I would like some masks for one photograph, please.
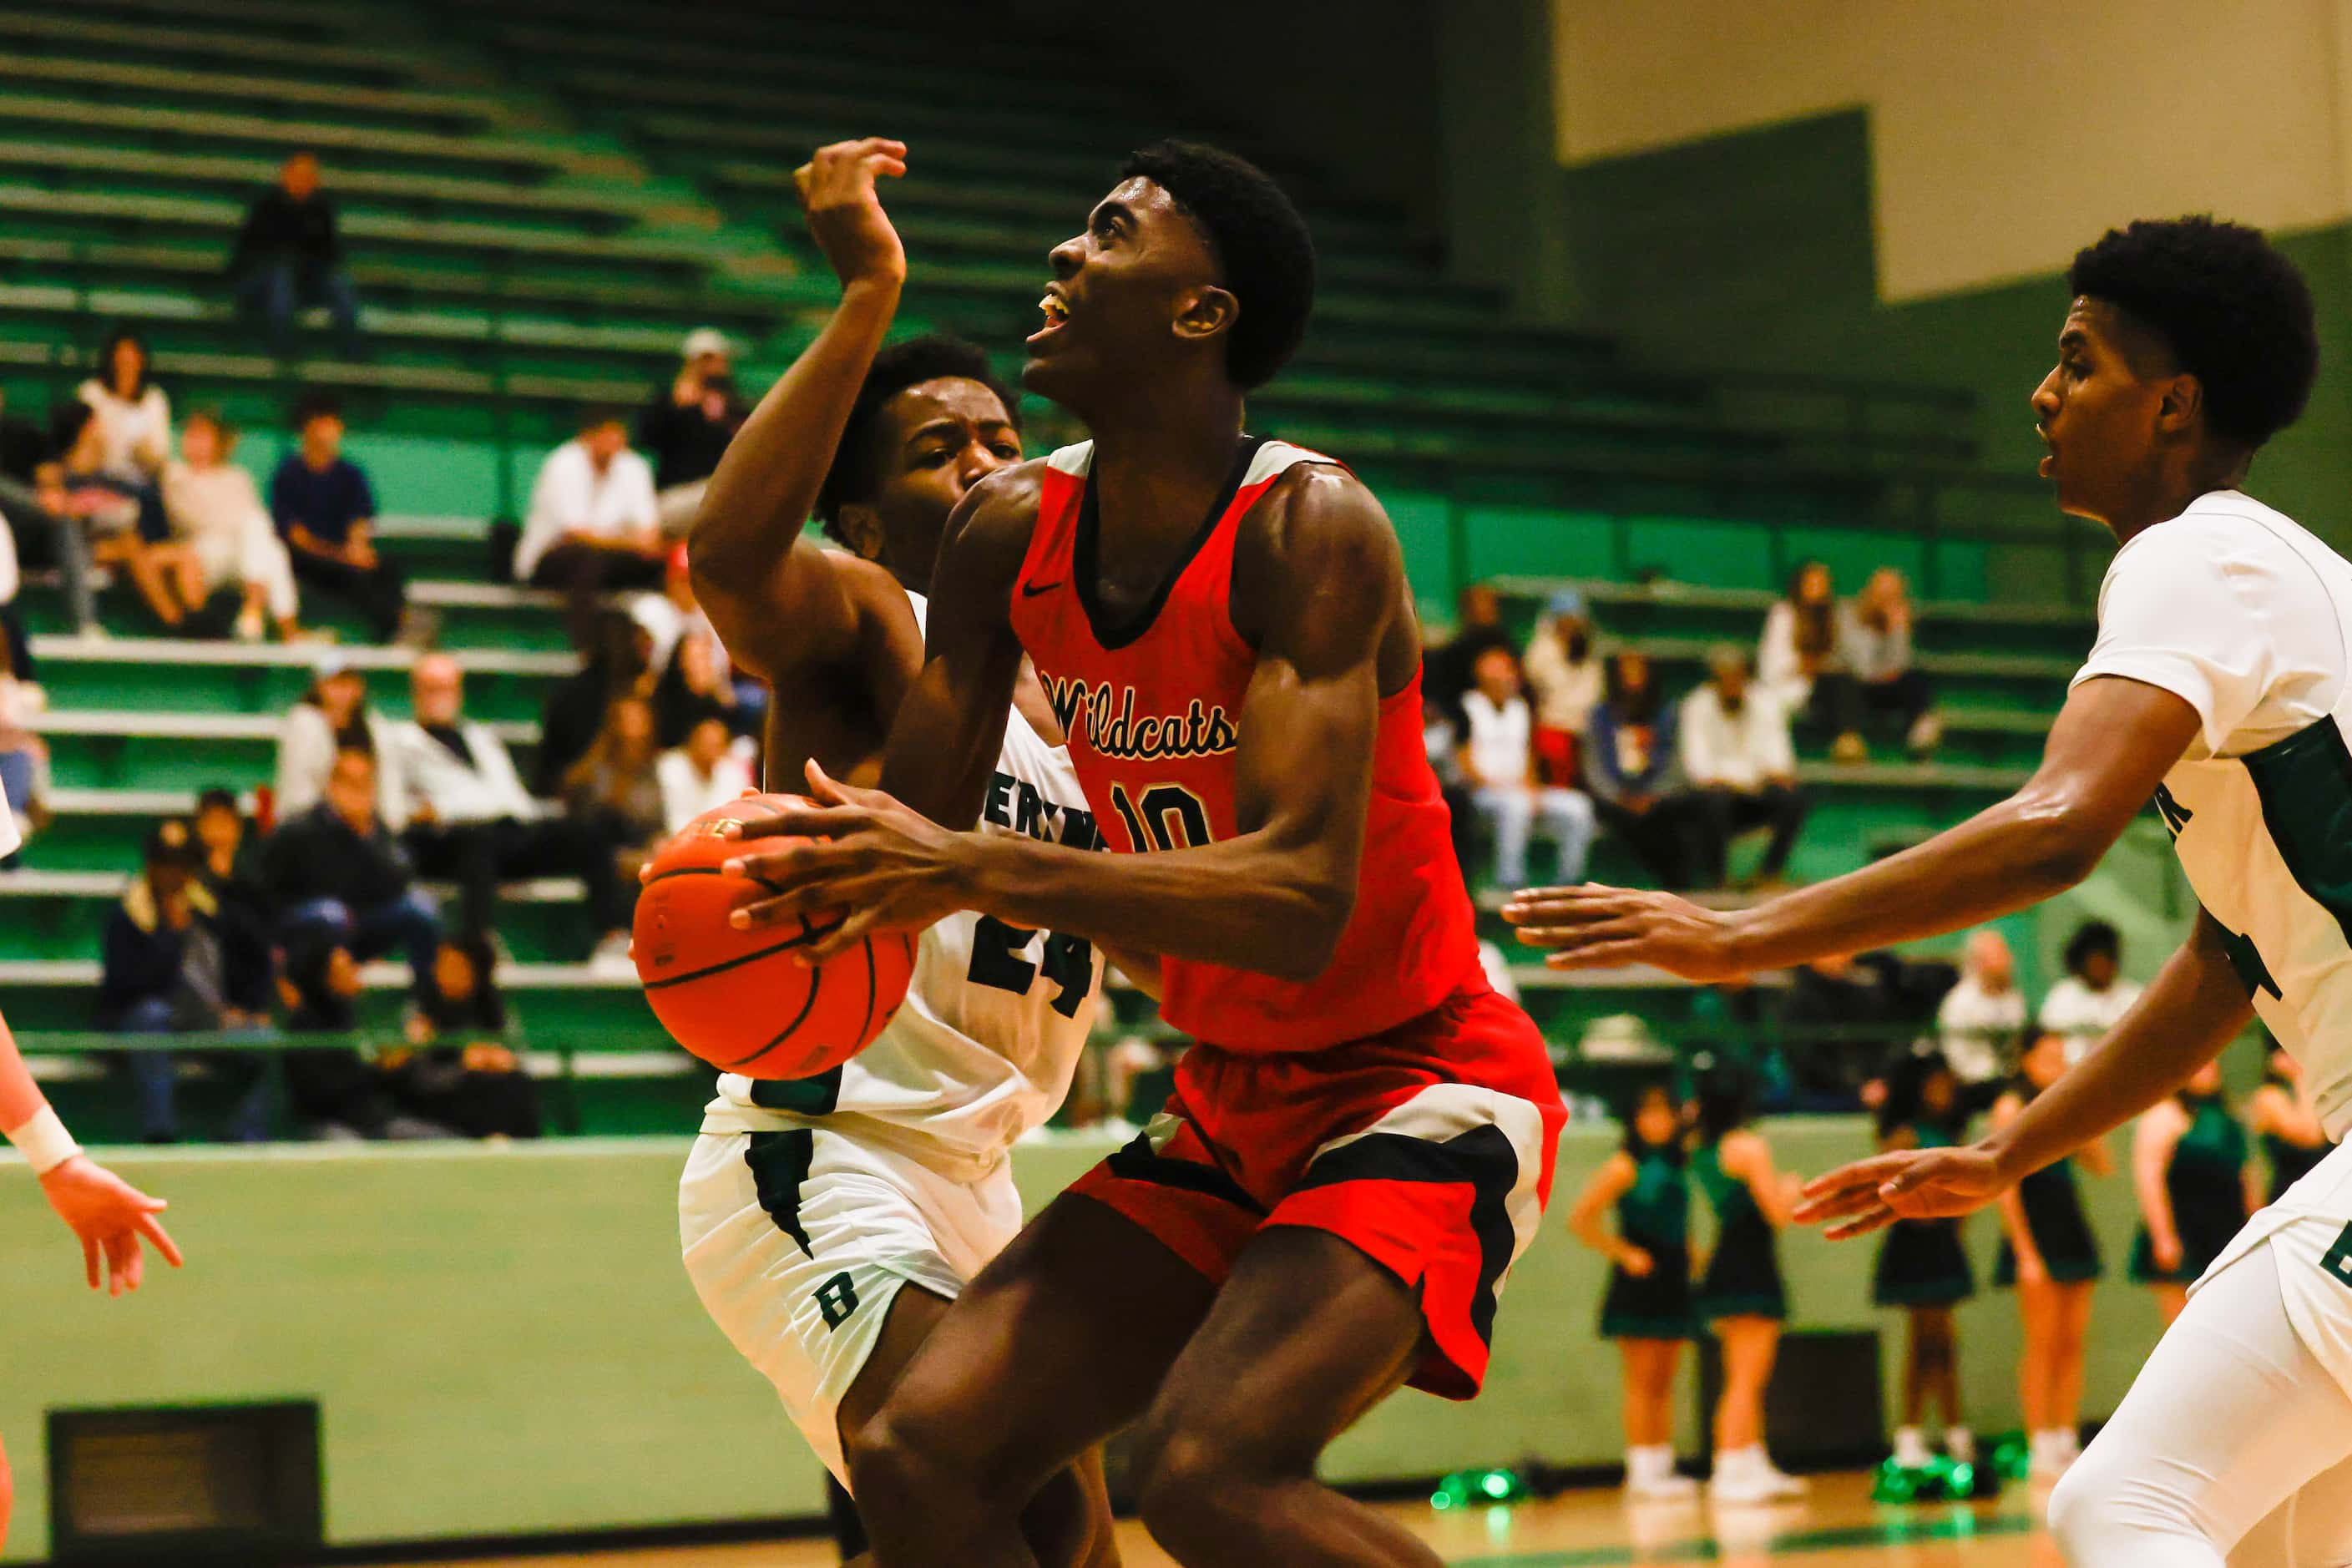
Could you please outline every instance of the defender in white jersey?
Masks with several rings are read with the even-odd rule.
[[[961,913],[925,931],[907,1001],[877,1042],[831,1073],[794,1082],[722,1078],[680,1184],[680,1237],[687,1268],[707,1310],[748,1362],[769,1378],[818,1458],[845,1487],[845,1435],[862,1429],[947,1305],[1023,1224],[1007,1154],[1064,1100],[1094,1016],[1105,959],[1086,939]],[[904,146],[872,139],[824,149],[798,175],[813,233],[843,280],[843,300],[823,331],[753,411],[711,479],[688,546],[698,595],[735,662],[771,686],[765,771],[772,788],[799,790],[811,760],[836,777],[873,778],[898,707],[922,664],[924,599],[945,523],[968,488],[1021,454],[1014,403],[972,345],[929,337],[882,349],[905,273],[905,255],[875,193],[876,177],[904,174]],[[1101,847],[1050,704],[1024,669],[982,807],[982,829]],[[1105,1564],[1115,1561],[1098,1459],[1058,1474],[1024,1518],[1031,1550],[1043,1564]],[[840,549],[823,549],[800,535],[813,510]]]
[[[2114,230],[2075,258],[2057,363],[2032,398],[2062,510],[2105,523],[2119,542],[2100,595],[2098,637],[2052,729],[2042,767],[2014,797],[1902,856],[1747,911],[1716,915],[1664,895],[1586,889],[1518,894],[1505,912],[1559,966],[1647,962],[1705,979],[1954,930],[2028,905],[2084,878],[2126,824],[2152,797],[2201,906],[2190,937],[2097,1048],[2011,1121],[1972,1147],[1884,1154],[1819,1179],[1801,1214],[1851,1237],[1893,1221],[1963,1214],[2171,1093],[2259,1016],[2305,1068],[2331,1137],[2352,1126],[2352,568],[2308,531],[2242,492],[2256,450],[2299,416],[2316,374],[2317,346],[2310,293],[2295,268],[2256,231],[2200,216]],[[2114,1416],[2051,1497],[2052,1527],[2076,1568],[2183,1568],[2352,1563],[2352,1157],[2339,1148],[2250,1225],[2212,1266]]]

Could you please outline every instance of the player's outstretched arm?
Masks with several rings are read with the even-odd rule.
[[[989,731],[985,755],[968,750],[972,724],[952,730],[944,771],[930,746],[899,744],[911,730],[983,699],[951,689],[961,676],[940,669],[971,636],[934,598],[929,661],[895,730],[883,792],[813,781],[831,809],[775,816],[767,830],[816,836],[743,862],[745,870],[792,890],[737,916],[758,925],[843,906],[854,915],[806,953],[814,962],[857,942],[867,930],[917,927],[960,908],[1167,955],[1305,980],[1323,972],[1353,910],[1381,701],[1377,656],[1405,600],[1402,556],[1385,514],[1361,483],[1339,469],[1306,468],[1275,492],[1280,510],[1247,533],[1235,577],[1263,597],[1249,611],[1259,658],[1241,710],[1236,770],[1236,836],[1216,844],[1135,856],[1106,856],[1003,836],[941,833],[932,824],[974,818],[999,731]],[[984,595],[957,592],[957,619],[982,599],[992,626],[1003,623],[1018,560],[1007,570],[983,560]],[[987,671],[999,724],[1019,655],[1008,627]],[[929,808],[942,786],[926,779],[963,769],[951,816]],[[1013,469],[980,488],[1023,482]],[[953,582],[943,554],[940,581]]]
[[[1696,979],[1712,980],[1960,930],[2040,901],[2086,877],[2198,734],[2200,717],[2190,704],[2168,690],[2121,676],[2095,677],[2074,688],[2053,727],[2040,769],[2015,795],[1916,847],[1857,871],[1739,911],[1714,912],[1670,894],[1589,886],[1520,891],[1503,910],[1525,944],[1552,950],[1548,964],[1565,969],[1648,963]]]
[[[53,1208],[81,1240],[88,1282],[93,1290],[101,1284],[101,1265],[111,1295],[138,1289],[143,1275],[142,1237],[175,1268],[183,1257],[156,1215],[167,1206],[163,1200],[148,1197],[87,1157],[70,1136],[30,1076],[5,1023],[0,1023],[0,1129],[35,1171]]]
[[[763,397],[738,432],[710,479],[689,535],[689,558],[697,596],[735,662],[778,688],[778,700],[789,704],[804,695],[823,706],[824,686],[880,633],[862,608],[864,577],[898,596],[882,571],[808,542],[803,533],[864,380],[891,326],[907,271],[905,251],[877,195],[877,179],[904,174],[907,148],[898,142],[870,138],[823,147],[794,176],[810,229],[843,283],[841,300],[816,337]],[[910,619],[898,657],[859,661],[861,667],[898,683],[873,695],[876,711],[891,712],[919,662]],[[813,754],[843,773],[863,762],[826,743],[823,722],[797,726],[782,712],[787,740],[813,731],[800,760]],[[782,759],[782,772],[797,776],[796,761]]]
[[[2241,1032],[2253,1013],[2247,991],[2229,961],[2225,932],[2201,910],[2195,928],[2141,997],[2093,1052],[2014,1117],[1972,1145],[1893,1152],[1845,1166],[1811,1182],[1796,1217],[1809,1223],[1832,1222],[1832,1238],[1864,1234],[1895,1219],[1955,1216],[1985,1205],[2023,1176],[2094,1141],[2173,1092]]]

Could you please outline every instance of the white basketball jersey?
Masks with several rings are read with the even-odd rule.
[[[2075,682],[2099,676],[2123,676],[2174,692],[2198,711],[2201,731],[2164,779],[2156,802],[2201,906],[2226,932],[2231,959],[2265,1026],[2303,1067],[2329,1136],[2341,1140],[2352,1122],[2352,565],[2292,520],[2237,491],[2202,496],[2179,516],[2145,530],[2118,551],[2101,590],[2098,639]]]
[[[949,916],[922,932],[908,999],[874,1043],[835,1071],[803,1080],[762,1080],[724,1074],[702,1125],[708,1132],[818,1125],[882,1141],[953,1175],[975,1175],[993,1165],[1014,1141],[1049,1118],[1065,1099],[1099,998],[1104,959],[1085,939],[1018,928],[966,910]],[[1000,755],[983,803],[981,832],[1018,834],[1076,847],[1104,847],[1065,748],[1048,746],[1016,708],[1010,713]],[[927,615],[924,596],[909,595],[919,625]]]

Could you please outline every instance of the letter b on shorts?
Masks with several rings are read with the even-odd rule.
[[[836,1331],[856,1310],[858,1300],[852,1276],[845,1270],[827,1279],[813,1294],[829,1331]]]

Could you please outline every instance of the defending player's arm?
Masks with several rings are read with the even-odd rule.
[[[0,1130],[35,1172],[52,1207],[82,1241],[88,1283],[94,1290],[101,1283],[101,1262],[112,1295],[137,1289],[143,1275],[142,1237],[176,1268],[183,1257],[155,1215],[168,1205],[142,1194],[83,1153],[32,1079],[4,1021],[0,1023]]]
[[[1671,894],[1591,887],[1532,890],[1517,895],[1503,911],[1525,944],[1554,950],[1547,963],[1561,969],[1649,963],[1691,978],[1708,981],[1961,930],[2035,903],[2082,880],[2142,807],[2200,731],[2197,709],[2168,689],[2126,678],[2108,675],[2075,686],[2053,725],[2040,768],[2014,795],[1914,848],[1849,874],[1740,911],[1711,911]]]
[[[2011,1121],[1972,1145],[1885,1154],[1844,1167],[1812,1182],[1798,1217],[1809,1221],[1839,1220],[1829,1233],[1834,1238],[1864,1234],[1900,1217],[1918,1218],[1961,1215],[1984,1205],[2016,1181],[2101,1136],[2173,1093],[2241,1031],[2253,1015],[2248,994],[2229,959],[2222,929],[2201,910],[2190,936],[2101,1045]]]
[[[1323,972],[1353,910],[1379,714],[1378,650],[1403,601],[1402,559],[1383,512],[1361,484],[1338,469],[1308,469],[1288,483],[1236,576],[1265,595],[1253,624],[1259,657],[1239,718],[1234,837],[1207,846],[1116,858],[1001,836],[942,833],[936,822],[973,820],[998,737],[982,716],[1003,715],[1019,656],[1005,612],[1016,569],[978,550],[980,587],[967,594],[942,557],[940,580],[960,589],[934,602],[929,663],[895,727],[885,792],[856,791],[819,779],[814,793],[839,804],[828,810],[777,816],[772,830],[824,836],[745,859],[745,869],[793,890],[740,916],[760,923],[841,906],[856,912],[808,953],[816,961],[861,939],[866,930],[921,926],[955,909],[973,908],[1018,925],[1046,928],[1201,962],[1303,980]],[[986,535],[989,507],[982,507],[962,533]],[[943,756],[921,727],[934,722],[950,740]],[[980,488],[1024,483],[1017,469]]]
[[[884,570],[808,541],[803,533],[863,382],[891,325],[906,273],[905,252],[875,192],[877,177],[904,174],[906,148],[897,142],[867,139],[824,147],[794,175],[813,234],[843,282],[842,300],[817,336],[764,396],[738,432],[710,479],[688,539],[695,593],[736,664],[768,681],[787,706],[804,695],[808,713],[780,710],[780,741],[793,754],[770,758],[773,776],[795,778],[809,756],[845,774],[867,763],[873,741],[835,722],[825,695],[853,666],[887,687],[870,692],[874,711],[892,712],[919,661],[910,617],[876,613],[903,601]]]

